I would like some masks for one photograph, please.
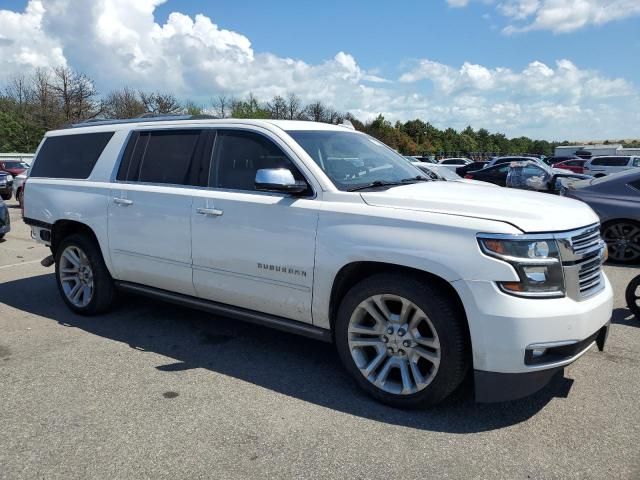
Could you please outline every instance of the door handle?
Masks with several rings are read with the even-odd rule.
[[[131,200],[126,199],[122,198],[114,198],[113,200],[115,204],[121,205],[124,206],[129,206],[133,204],[133,201]]]
[[[197,208],[195,213],[208,216],[221,216],[223,215],[223,211],[218,209],[212,208]]]

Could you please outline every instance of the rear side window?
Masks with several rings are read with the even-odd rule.
[[[640,157],[634,157],[632,165],[635,167],[640,167]]]
[[[601,166],[620,167],[627,166],[629,161],[629,157],[602,157],[591,160],[591,165]]]
[[[47,137],[40,150],[30,173],[30,177],[42,177],[76,179],[85,179],[89,177],[98,159],[115,132],[99,132],[101,133],[81,134]]]
[[[166,130],[162,131],[154,131],[134,132],[130,139],[117,175],[117,180],[161,184],[185,185],[194,186],[206,186],[210,155],[205,155],[205,150],[211,147],[208,137],[214,133],[207,134],[204,130]]]

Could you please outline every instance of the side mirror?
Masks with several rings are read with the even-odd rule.
[[[255,180],[255,189],[261,191],[296,194],[305,192],[308,187],[306,183],[301,181],[296,181],[290,170],[283,168],[278,169],[261,169],[257,170]]]

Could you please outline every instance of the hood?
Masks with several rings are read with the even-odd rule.
[[[524,232],[555,232],[575,229],[596,223],[600,220],[590,207],[582,202],[543,193],[504,188],[495,188],[458,182],[425,182],[390,188],[385,191],[362,192],[361,196],[368,205],[413,210],[488,219],[508,223],[515,226]]]

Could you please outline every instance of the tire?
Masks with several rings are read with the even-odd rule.
[[[421,408],[437,404],[451,394],[462,382],[468,369],[466,324],[462,315],[446,294],[434,286],[414,277],[395,274],[379,274],[364,280],[353,287],[344,297],[338,310],[334,331],[336,347],[343,364],[359,386],[371,396],[383,403],[398,408]],[[391,322],[380,322],[391,317]],[[370,311],[378,317],[377,322]],[[402,315],[402,311],[407,311],[408,315]]]
[[[625,298],[629,309],[639,321],[640,319],[640,275],[632,279],[627,288],[625,294]]]
[[[24,199],[23,194],[23,188],[19,189],[16,196],[20,206],[22,209]]]
[[[12,193],[7,193],[9,194],[1,194],[0,197],[4,200],[10,200],[12,197]]]
[[[115,301],[115,289],[113,281],[105,265],[99,247],[94,240],[83,234],[72,234],[61,241],[56,251],[55,260],[56,280],[60,294],[67,305],[72,311],[82,315],[95,315],[108,311]],[[78,295],[78,291],[73,291],[79,283],[82,292],[76,301],[72,300],[74,296]],[[62,273],[68,273],[63,280]],[[90,293],[86,292],[90,286]],[[77,274],[72,272],[77,270]],[[80,265],[79,269],[76,264]]]
[[[593,177],[596,178],[601,178],[607,176],[604,174],[597,174]]]
[[[602,228],[602,239],[607,243],[609,251],[609,260],[611,263],[626,264],[640,264],[640,223],[630,220],[618,220],[604,224]]]

